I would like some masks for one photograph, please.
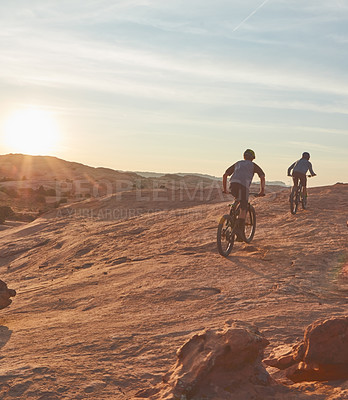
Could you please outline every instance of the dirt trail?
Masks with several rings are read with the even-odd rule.
[[[271,343],[268,352],[274,347],[292,343],[302,336],[304,328],[316,319],[347,314],[348,279],[344,274],[348,261],[347,226],[348,184],[310,189],[308,211],[301,210],[293,217],[288,210],[288,190],[271,193],[267,197],[252,200],[257,212],[258,224],[255,238],[250,245],[237,243],[229,258],[222,258],[216,251],[216,230],[219,217],[227,211],[228,201],[206,204],[185,203],[186,208],[174,207],[166,211],[148,213],[126,220],[103,221],[81,215],[41,218],[28,225],[16,227],[0,232],[0,278],[17,290],[17,296],[9,308],[2,310],[0,320],[1,369],[0,380],[0,399],[131,399],[137,391],[158,382],[174,361],[177,348],[195,332],[204,328],[222,326],[226,319],[239,319],[255,323]],[[288,381],[283,382],[293,389],[294,398],[343,399],[348,388],[346,383],[293,385]]]

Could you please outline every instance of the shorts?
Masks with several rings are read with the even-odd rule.
[[[240,205],[242,210],[247,210],[248,203],[249,189],[246,187],[237,182],[231,182],[230,185],[230,191],[233,196],[238,200],[240,201]]]
[[[298,186],[298,181],[300,181],[303,187],[306,187],[307,183],[307,179],[306,174],[295,171],[292,175],[294,184],[296,186]]]

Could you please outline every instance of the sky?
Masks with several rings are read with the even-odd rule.
[[[310,151],[313,168],[317,175],[309,185],[318,186],[348,181],[348,3],[342,0],[189,0],[0,0],[0,154],[23,153],[49,155],[94,166],[100,166],[129,171],[190,172],[221,176],[230,165],[241,159],[245,148],[252,148],[256,154],[256,163],[262,167],[268,180],[291,182],[286,173],[290,164],[300,158],[303,151]]]

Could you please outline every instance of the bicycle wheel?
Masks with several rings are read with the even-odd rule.
[[[250,243],[252,240],[254,236],[256,228],[256,215],[254,207],[250,204],[248,206],[248,210],[247,212],[245,221],[244,240],[246,243]]]
[[[218,227],[217,234],[217,247],[220,254],[225,257],[229,255],[232,250],[234,243],[235,236],[233,232],[234,225],[231,215],[224,215],[220,220]]]
[[[302,209],[304,209],[305,210],[307,206],[307,197],[304,196],[303,191],[301,193],[301,199]]]
[[[290,195],[290,210],[292,215],[296,214],[298,207],[299,201],[298,188],[296,191],[294,187],[293,187],[292,191]]]

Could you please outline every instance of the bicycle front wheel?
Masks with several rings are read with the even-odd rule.
[[[252,240],[254,236],[256,228],[256,215],[254,207],[250,204],[249,204],[247,213],[245,221],[244,240],[246,243],[250,243]]]
[[[229,255],[232,250],[234,244],[235,236],[233,232],[234,226],[232,218],[230,215],[224,215],[220,220],[218,227],[217,234],[217,247],[220,254],[225,257]]]

